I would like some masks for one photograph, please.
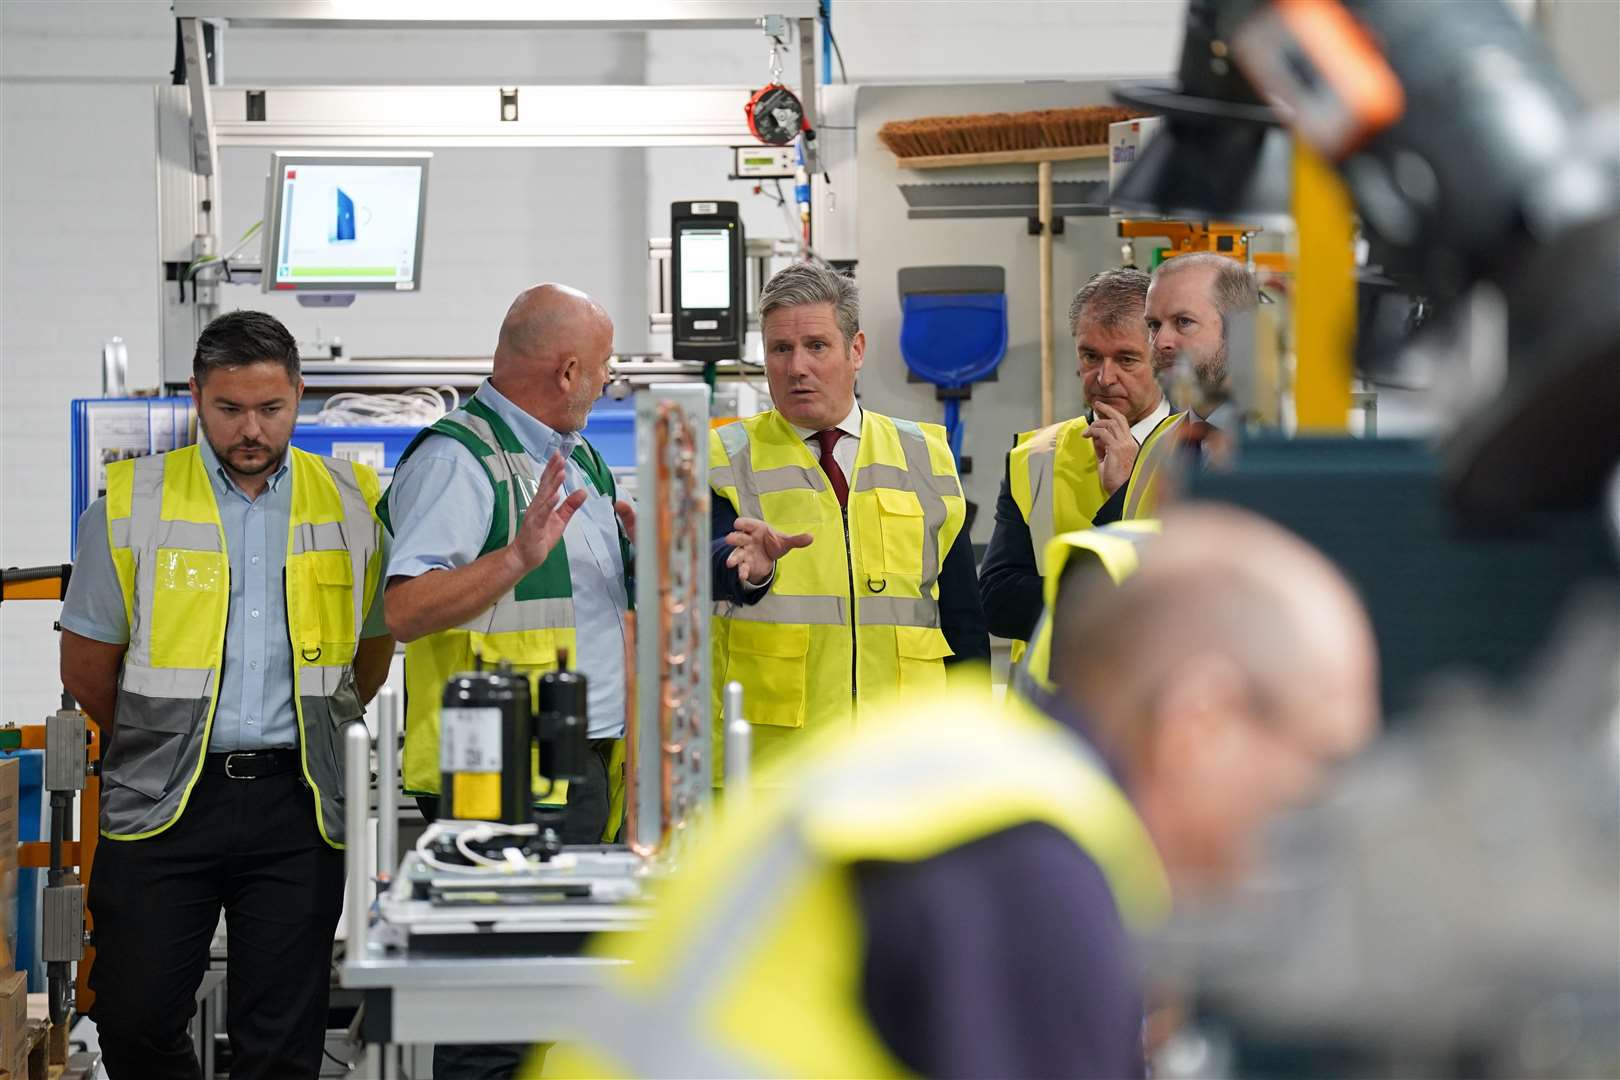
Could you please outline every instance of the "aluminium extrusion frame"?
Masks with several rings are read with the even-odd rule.
[[[489,146],[617,147],[732,145],[749,138],[741,107],[752,87],[551,86],[225,88],[208,82],[220,75],[224,31],[229,25],[273,29],[577,29],[596,30],[760,28],[774,34],[794,21],[801,55],[799,95],[812,131],[818,126],[815,42],[816,0],[618,0],[614,3],[533,4],[523,0],[467,0],[452,6],[436,0],[398,0],[374,5],[332,0],[175,0],[187,85],[156,88],[159,260],[166,267],[160,293],[162,382],[179,385],[187,380],[196,337],[219,308],[216,283],[194,273],[199,261],[221,253],[218,156],[221,146],[366,149]],[[820,168],[815,142],[806,140],[806,168],[814,176]],[[214,64],[210,65],[203,22],[214,25]]]
[[[634,724],[627,728],[627,837],[632,849],[645,856],[676,855],[688,829],[705,811],[712,792],[713,760],[710,649],[712,586],[709,563],[709,391],[706,385],[654,383],[636,398],[638,513],[636,523],[636,642]]]

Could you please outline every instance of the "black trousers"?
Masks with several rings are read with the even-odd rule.
[[[343,854],[320,839],[310,791],[296,772],[253,780],[233,780],[206,766],[180,819],[162,834],[140,841],[102,841],[98,847],[88,897],[97,950],[89,984],[97,997],[91,1011],[110,1080],[159,1080],[201,1077],[187,1028],[199,983],[209,963],[209,947],[223,907],[228,932],[227,1021],[233,1080],[316,1078],[322,1061],[334,935],[344,895]]]
[[[592,772],[585,784],[571,784],[562,829],[563,843],[571,845],[592,845],[600,843],[607,827],[610,802],[608,764],[613,740],[591,740],[592,753],[586,761]],[[435,1044],[433,1058],[433,1080],[510,1080],[534,1048],[527,1044]],[[429,807],[423,806],[424,816],[428,815]]]

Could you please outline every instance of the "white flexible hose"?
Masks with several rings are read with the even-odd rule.
[[[442,386],[437,388],[419,387],[398,393],[369,394],[348,392],[335,394],[325,402],[313,422],[326,426],[363,427],[368,426],[427,427],[459,406],[459,394],[453,387]]]

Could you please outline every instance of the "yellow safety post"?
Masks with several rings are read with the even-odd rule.
[[[1330,164],[1296,138],[1293,160],[1293,210],[1298,246],[1293,302],[1294,338],[1297,359],[1294,396],[1298,430],[1302,433],[1343,433],[1347,428],[1351,405],[1356,304],[1352,205],[1348,192]]]

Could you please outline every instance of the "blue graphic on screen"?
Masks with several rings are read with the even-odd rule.
[[[302,162],[284,165],[279,213],[276,224],[273,288],[313,288],[331,283],[407,289],[414,288],[422,207],[423,163],[397,163]]]
[[[354,200],[340,188],[336,188],[336,214],[329,240],[334,243],[339,242],[351,242],[356,240],[356,220]]]

